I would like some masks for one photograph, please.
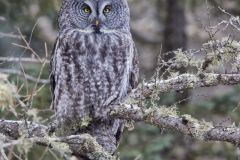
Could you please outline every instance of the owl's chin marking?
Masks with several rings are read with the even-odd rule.
[[[98,25],[93,25],[92,28],[95,34],[101,34],[101,27]]]
[[[119,31],[113,30],[102,29],[98,30],[86,29],[74,29],[74,30],[82,33],[91,34],[107,34],[112,33],[116,33]]]
[[[83,29],[75,29],[75,31],[76,31],[84,33],[88,33],[89,34],[95,32],[93,30],[85,29],[87,30]]]
[[[99,30],[94,30],[93,34],[94,33],[97,34],[101,34],[103,33]]]

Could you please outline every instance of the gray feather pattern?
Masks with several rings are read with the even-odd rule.
[[[116,29],[106,29],[100,34],[90,32],[86,29],[72,26],[70,21],[66,20],[66,25],[62,20],[67,16],[69,6],[64,2],[62,8],[62,12],[59,19],[60,25],[60,31],[51,60],[51,83],[53,98],[53,105],[57,119],[59,123],[61,134],[68,134],[89,133],[97,138],[97,141],[110,153],[114,153],[117,147],[120,135],[124,126],[124,121],[119,119],[110,119],[107,114],[109,105],[117,104],[123,101],[127,94],[134,86],[138,78],[137,55],[133,40],[129,31],[129,23],[123,26],[116,26]],[[128,21],[128,17],[121,21]],[[126,5],[124,0],[122,4]]]

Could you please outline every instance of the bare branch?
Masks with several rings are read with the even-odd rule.
[[[21,35],[17,35],[10,33],[6,33],[0,32],[0,38],[11,38],[18,39],[22,39]]]
[[[28,80],[35,82],[38,82],[40,84],[48,84],[49,82],[49,80],[47,79],[38,79],[32,76],[26,74],[24,75],[25,74],[21,71],[12,69],[0,69],[0,72],[10,74],[15,74],[25,78]]]
[[[15,62],[30,63],[37,63],[41,64],[41,63],[38,59],[34,58],[22,58],[18,57],[20,58],[16,57],[0,57],[0,62]],[[49,61],[46,61],[46,63],[49,63]]]

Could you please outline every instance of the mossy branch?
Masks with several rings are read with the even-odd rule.
[[[213,126],[213,124],[209,122],[204,121],[200,121],[194,118],[189,115],[178,115],[176,110],[173,108],[168,108],[164,106],[146,109],[141,108],[135,105],[121,105],[119,106],[113,106],[110,113],[110,116],[120,118],[131,120],[138,122],[143,122],[162,128],[172,129],[179,132],[183,134],[199,140],[208,141],[218,141],[229,142],[236,145],[240,144],[240,128],[238,127]]]
[[[0,120],[0,133],[5,137],[0,139],[0,143],[2,141],[8,142],[6,146],[7,147],[14,145],[21,140],[25,140],[41,145],[46,146],[59,151],[64,154],[73,155],[77,157],[86,157],[91,160],[116,160],[117,158],[105,152],[102,146],[98,144],[95,138],[88,134],[75,135],[64,137],[60,137],[50,136],[48,132],[50,128],[46,126],[39,124],[31,122],[21,121],[16,121]],[[0,149],[5,146],[4,145],[0,147]]]
[[[143,122],[162,128],[172,129],[199,140],[208,141],[222,141],[229,142],[233,144],[238,145],[240,141],[240,128],[232,126],[233,127],[217,126],[213,126],[212,123],[197,120],[189,115],[178,115],[178,114],[175,108],[168,108],[164,106],[151,108],[147,109],[145,108],[141,108],[136,105],[131,105],[124,104],[117,106],[110,106],[109,116],[113,118],[120,118],[129,120],[133,120],[136,122]],[[0,120],[0,133],[6,136],[9,140],[13,140],[22,139],[26,140],[58,150],[66,154],[72,154],[76,156],[87,157],[87,159],[100,160],[114,160],[118,158],[110,155],[106,152],[103,149],[96,141],[92,136],[88,134],[74,135],[66,137],[59,137],[49,136],[48,132],[49,128],[43,125],[38,124],[30,122],[18,121],[12,121]]]
[[[196,75],[194,74],[182,74],[166,80],[158,80],[154,82],[149,82],[139,85],[139,87],[133,91],[129,98],[131,98],[135,100],[144,98],[148,98],[157,93],[157,94],[162,93],[167,93],[171,91],[180,91],[186,89],[193,89],[203,87],[207,87],[221,85],[236,85],[240,83],[240,74],[225,74],[205,73],[201,73]]]

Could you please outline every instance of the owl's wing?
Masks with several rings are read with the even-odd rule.
[[[134,44],[133,47],[133,54],[132,69],[130,75],[130,84],[132,89],[136,88],[137,84],[138,84],[139,72],[139,65],[138,67],[139,62],[138,57],[138,53],[136,48]]]
[[[57,47],[58,41],[58,37],[54,45],[51,56],[50,65],[51,70],[50,75],[50,88],[52,97],[52,101],[54,101],[55,97],[54,92],[56,83],[55,78],[55,74],[54,76],[55,70],[55,60],[54,58]],[[53,108],[51,109],[54,109],[54,107],[52,104]]]

